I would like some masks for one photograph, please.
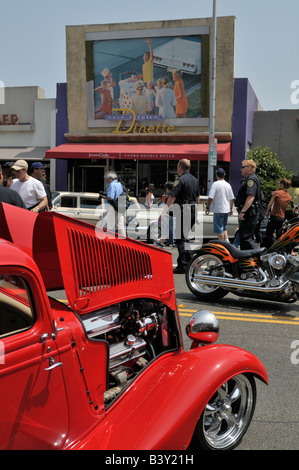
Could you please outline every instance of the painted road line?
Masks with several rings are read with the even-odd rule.
[[[269,319],[269,315],[257,314],[246,313],[236,312],[222,312],[218,311],[212,313],[217,314],[223,315],[240,316],[245,316],[249,315],[251,317],[264,318]],[[199,310],[191,309],[186,309],[182,307],[178,306],[180,312],[187,312],[192,314],[198,311]],[[287,318],[287,320],[292,321],[299,321],[299,317],[296,317],[292,318]],[[286,317],[284,316],[276,316],[272,318],[275,319],[284,319],[285,321]]]
[[[212,311],[213,314],[219,319],[238,321],[251,322],[266,323],[283,324],[294,325],[299,326],[299,317],[293,318],[289,318],[278,316],[274,318],[269,317],[269,315],[245,313],[226,312]],[[197,310],[185,309],[178,307],[179,315],[191,317]]]
[[[299,317],[285,319],[287,318],[278,316],[274,318],[270,318],[269,315],[247,313],[247,314],[236,312],[228,312],[210,311],[219,319],[237,321],[250,322],[265,323],[294,325],[299,326]],[[184,316],[191,317],[194,313],[199,311],[194,309],[186,309],[182,307],[178,306],[179,315]],[[58,301],[67,303],[68,301],[65,299],[57,299]]]

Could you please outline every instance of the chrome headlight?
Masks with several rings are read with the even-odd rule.
[[[210,311],[206,310],[200,310],[193,315],[190,320],[186,327],[186,333],[189,338],[193,340],[192,348],[196,347],[200,344],[211,344],[215,342],[218,338],[219,326],[218,321],[214,315]]]

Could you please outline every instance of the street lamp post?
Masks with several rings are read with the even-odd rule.
[[[216,12],[217,0],[213,0],[213,15],[212,38],[212,48],[211,67],[210,90],[210,113],[209,136],[209,145],[208,168],[208,176],[207,187],[208,193],[213,182],[214,174],[214,168],[217,164],[217,140],[214,136],[215,132],[215,106],[216,84],[216,35],[217,25]]]

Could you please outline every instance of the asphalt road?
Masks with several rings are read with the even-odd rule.
[[[187,348],[190,343],[185,334],[185,327],[191,315],[196,311],[202,309],[207,309],[215,313],[219,321],[220,330],[217,343],[231,344],[245,349],[256,355],[264,364],[267,370],[269,378],[269,387],[257,380],[257,404],[253,420],[242,442],[238,447],[239,450],[299,450],[299,410],[297,399],[299,387],[299,302],[292,304],[278,303],[238,297],[230,294],[224,298],[214,303],[203,302],[196,298],[187,288],[184,275],[176,274],[174,278],[181,325],[184,336],[184,341]],[[173,250],[174,267],[177,252]]]

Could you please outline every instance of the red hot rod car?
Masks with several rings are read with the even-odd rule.
[[[130,239],[123,239],[90,225],[50,212],[36,214],[3,203],[0,218],[0,449],[20,449],[185,450],[189,445],[209,449],[227,449],[237,445],[246,431],[253,415],[256,397],[255,376],[267,383],[267,373],[261,362],[247,351],[228,345],[213,344],[218,336],[218,322],[209,311],[201,311],[192,317],[186,331],[193,342],[190,350],[184,350],[176,305],[171,254]],[[65,292],[68,304],[54,298],[54,290]]]

